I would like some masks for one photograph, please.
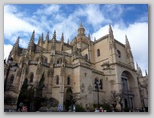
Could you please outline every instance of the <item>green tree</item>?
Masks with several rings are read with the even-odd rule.
[[[28,86],[27,81],[28,83],[27,77],[24,81],[23,85],[22,85],[18,99],[17,106],[17,110],[20,106],[18,105],[22,102],[23,104],[24,102],[27,98],[28,97],[27,94]]]
[[[69,87],[68,89],[67,87],[66,94],[65,107],[65,108],[68,112],[70,106],[72,105],[73,95],[73,93],[71,87]]]
[[[44,83],[45,77],[44,78],[44,73],[43,73],[38,85],[36,88],[35,92],[34,101],[34,106],[36,111],[39,109],[46,100],[46,98],[43,98],[42,94],[43,92],[43,88],[45,87]]]

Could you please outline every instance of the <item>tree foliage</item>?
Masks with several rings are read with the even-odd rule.
[[[38,85],[37,85],[35,89],[32,85],[29,89],[28,82],[27,78],[25,79],[23,85],[22,85],[20,93],[18,98],[18,102],[17,104],[19,108],[19,104],[22,102],[26,104],[29,104],[33,102],[34,108],[35,109],[29,109],[32,110],[36,110],[40,108],[42,103],[44,103],[46,100],[46,98],[43,98],[42,94],[43,90],[44,86],[45,88],[44,82],[45,78],[44,77],[44,73],[43,73]]]

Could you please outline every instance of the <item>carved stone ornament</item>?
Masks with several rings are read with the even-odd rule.
[[[81,92],[83,93],[85,89],[85,85],[82,83],[80,86]]]
[[[42,70],[41,65],[42,64],[38,64],[37,67],[36,74],[40,74]]]
[[[48,71],[48,75],[49,77],[53,76],[54,72],[53,68],[49,68]]]
[[[89,94],[92,94],[92,86],[90,85],[89,84],[88,89]]]
[[[17,76],[21,76],[22,69],[20,67],[17,72]]]

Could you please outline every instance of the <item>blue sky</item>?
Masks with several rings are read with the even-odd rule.
[[[53,33],[55,29],[57,34],[57,39],[60,39],[62,32],[66,43],[69,38],[70,41],[76,36],[78,27],[82,21],[82,23],[86,30],[86,35],[91,34],[91,40],[94,40],[94,36],[97,39],[108,33],[108,25],[111,24],[112,26],[115,39],[119,41],[125,45],[125,36],[126,34],[130,43],[134,58],[135,63],[137,62],[141,68],[144,74],[145,69],[148,71],[148,4],[5,4],[4,7],[4,58],[8,58],[7,57],[10,51],[18,36],[20,36],[20,47],[27,48],[33,29],[36,33],[35,38],[35,43],[37,43],[39,36],[43,33],[45,38],[48,31],[49,31],[49,36],[51,40]]]

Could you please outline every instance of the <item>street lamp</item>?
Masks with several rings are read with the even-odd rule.
[[[10,68],[14,67],[15,69],[19,66],[17,64],[13,65],[12,66],[13,58],[12,57],[8,59],[8,68],[6,74],[6,76],[4,82],[4,93],[7,89],[7,81],[10,69]],[[6,61],[4,59],[4,64],[6,64]]]
[[[100,83],[96,78],[95,80],[95,84],[94,82],[96,91],[97,93],[98,101],[97,105],[98,103],[98,110],[99,108],[99,93],[101,88],[102,90],[102,80],[100,80]]]

